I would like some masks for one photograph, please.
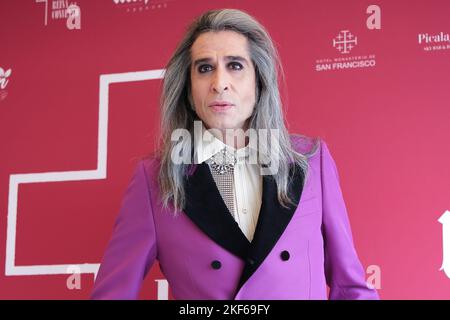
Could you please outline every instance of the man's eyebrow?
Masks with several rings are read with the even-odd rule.
[[[231,56],[224,56],[225,60],[232,61],[239,61],[248,64],[248,60],[245,58],[241,56],[238,56],[235,55]],[[202,63],[211,62],[212,60],[212,58],[207,57],[205,58],[196,59],[193,64],[194,67]]]

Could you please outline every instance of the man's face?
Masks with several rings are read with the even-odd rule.
[[[207,32],[200,35],[193,44],[191,48],[191,94],[196,113],[208,129],[213,128],[222,129],[247,129],[247,120],[251,115],[255,105],[256,91],[255,70],[249,54],[247,37],[233,31],[220,31],[218,32]]]

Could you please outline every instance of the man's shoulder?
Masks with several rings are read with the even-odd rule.
[[[158,175],[160,167],[160,162],[161,164],[160,158],[152,154],[150,154],[140,158],[137,163],[137,167],[141,170],[144,170],[145,174],[149,177],[155,177]]]
[[[289,135],[291,143],[291,144],[294,150],[304,155],[314,155],[319,148],[321,143],[321,138],[317,137],[312,137],[300,134],[296,134],[294,133]]]

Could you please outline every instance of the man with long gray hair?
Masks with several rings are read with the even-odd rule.
[[[378,293],[365,283],[365,273],[355,250],[335,163],[324,140],[289,134],[286,128],[277,80],[283,73],[276,48],[264,27],[246,12],[230,9],[207,11],[191,24],[166,67],[161,98],[161,137],[157,152],[139,162],[126,192],[112,236],[102,260],[92,295],[94,299],[137,299],[143,279],[157,259],[176,299],[378,299]]]

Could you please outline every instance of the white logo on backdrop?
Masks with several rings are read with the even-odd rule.
[[[423,50],[427,51],[450,50],[450,34],[442,32],[438,33],[440,34],[434,34],[422,33],[418,34],[418,44],[420,45],[424,45]]]
[[[7,69],[6,71],[2,68],[0,66],[0,101],[5,100],[8,93],[6,90],[6,88],[9,82],[9,78],[12,72],[12,70],[11,69]]]
[[[430,35],[427,33],[422,33],[418,35],[418,42],[419,44],[424,43],[428,44],[431,43],[450,43],[450,36],[448,33],[444,34],[444,32],[440,32],[439,34],[431,35]]]
[[[147,3],[148,5],[149,0],[114,0],[112,1],[116,4],[121,4],[138,3],[142,3],[146,5]]]
[[[346,54],[350,52],[357,44],[357,37],[351,34],[351,32],[347,30],[342,30],[334,40],[333,38],[333,47],[334,47],[343,54]]]
[[[113,0],[113,3],[119,7],[122,8],[126,9],[126,12],[140,12],[149,10],[159,9],[163,9],[167,7],[167,3],[173,0]]]
[[[349,69],[368,68],[374,68],[376,65],[376,59],[375,54],[367,54],[350,55],[350,52],[355,49],[359,42],[358,37],[348,30],[345,29],[340,31],[336,37],[332,40],[332,44],[335,49],[341,53],[339,56],[316,59],[315,68],[316,71],[341,71]],[[367,7],[365,14],[369,14],[369,16],[364,15],[365,23],[368,30],[381,30],[381,8],[376,5],[371,5]],[[359,48],[357,51],[361,51]]]
[[[12,70],[11,69],[7,69],[6,71],[2,68],[0,66],[0,89],[5,89],[9,81],[8,78],[11,74]]]
[[[49,2],[50,1],[51,7],[50,6],[51,20],[66,20],[66,27],[70,30],[81,29],[81,10],[76,2],[70,2],[66,0],[35,0],[36,3],[45,3],[44,25],[47,26],[48,22]]]

